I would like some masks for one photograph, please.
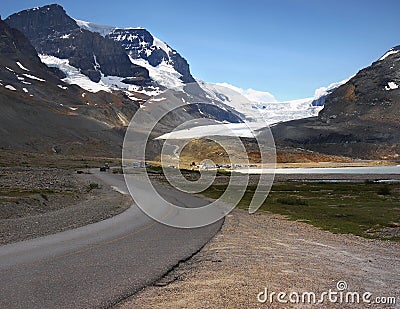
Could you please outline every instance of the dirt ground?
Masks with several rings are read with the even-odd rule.
[[[305,223],[289,221],[281,216],[260,212],[249,216],[246,211],[237,209],[227,217],[221,232],[190,260],[182,263],[153,286],[148,287],[116,307],[120,309],[135,308],[319,308],[400,308],[400,247],[398,243],[366,239],[351,235],[341,235],[321,230]],[[337,285],[339,281],[345,281],[348,288],[342,291],[344,300],[347,292],[358,292],[361,297],[369,291],[372,296],[364,295],[372,304],[363,303],[357,304],[351,303],[351,296],[348,303],[331,303],[326,296],[323,304],[312,305],[301,302],[302,292],[314,292],[318,301],[322,292],[339,292]],[[257,298],[259,293],[265,292],[266,287],[269,294],[283,292],[288,293],[297,292],[300,297],[300,304],[278,302],[275,295],[271,304],[269,299],[264,303],[260,303]],[[396,297],[397,305],[388,305],[374,304],[376,297]],[[261,300],[265,293],[260,295]]]

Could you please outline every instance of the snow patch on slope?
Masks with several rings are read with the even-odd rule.
[[[390,90],[394,90],[399,88],[399,86],[394,82],[388,82],[388,84],[389,85],[385,86],[385,90],[389,91]]]
[[[122,82],[125,78],[117,76],[104,76],[103,73],[99,83],[93,82],[85,75],[80,72],[80,70],[70,65],[68,59],[62,59],[52,56],[39,54],[39,56],[42,62],[51,67],[56,67],[66,74],[66,78],[61,80],[68,84],[75,84],[90,92],[95,92],[102,91],[112,92],[112,90],[123,90],[141,93],[150,96],[154,96],[159,94],[163,91],[156,87],[148,87],[144,88],[134,85],[126,84]],[[129,98],[135,101],[135,99],[132,93],[128,93]],[[66,87],[61,89],[67,89]]]
[[[182,75],[175,70],[172,65],[164,61],[156,67],[151,66],[146,60],[142,59],[134,59],[130,56],[131,62],[138,65],[146,68],[149,72],[150,77],[159,84],[167,88],[178,91],[183,91],[184,84],[180,78]]]
[[[167,53],[168,56],[170,51],[171,53],[171,48],[164,42],[153,35],[152,34],[153,38],[153,46],[157,47],[163,50]]]
[[[102,90],[110,92],[110,88],[102,82],[96,83],[92,81],[86,76],[83,74],[76,68],[70,65],[68,59],[62,59],[52,56],[39,54],[41,61],[50,67],[55,67],[59,69],[66,74],[67,77],[62,80],[69,84],[75,84],[88,91],[93,92],[97,92]]]
[[[16,63],[22,70],[27,71],[29,72],[30,70],[25,67],[18,61]]]
[[[24,76],[28,78],[33,80],[37,80],[43,82],[45,82],[45,80],[29,74],[21,74]]]
[[[16,91],[16,88],[11,85],[6,85],[5,88],[9,90]]]

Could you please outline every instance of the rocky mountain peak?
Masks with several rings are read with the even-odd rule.
[[[326,100],[325,108],[321,111],[320,116],[321,120],[326,121],[340,122],[346,119],[357,119],[366,117],[370,120],[379,121],[383,119],[398,124],[400,100],[400,45],[392,48],[370,66],[361,70],[352,78],[346,83],[334,91]]]
[[[107,76],[134,77],[133,81],[140,85],[151,83],[147,69],[132,63],[125,51],[120,44],[99,34],[86,30],[80,28],[75,20],[68,16],[63,8],[58,5],[50,5],[39,8],[36,8],[19,12],[10,16],[5,20],[10,26],[19,30],[27,36],[34,46],[39,54],[45,54],[68,60],[71,65],[79,69],[85,75],[95,82],[99,82],[103,75]]]
[[[140,59],[146,60],[152,67],[156,67],[164,62],[167,64],[172,66],[181,76],[181,80],[185,83],[194,83],[195,81],[190,72],[189,65],[185,59],[175,50],[154,36],[148,31],[142,28],[114,28],[106,37],[110,38],[120,43],[133,60]]]
[[[35,46],[37,40],[41,40],[46,37],[59,37],[60,35],[67,34],[74,30],[79,28],[75,21],[67,15],[63,7],[57,4],[50,5],[47,5],[43,7],[25,10],[11,15],[5,20],[11,27],[16,28],[25,34]]]

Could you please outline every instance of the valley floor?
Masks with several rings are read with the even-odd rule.
[[[400,273],[400,243],[366,239],[352,235],[334,234],[317,228],[302,222],[286,220],[283,216],[262,212],[250,215],[244,210],[236,209],[228,216],[220,233],[190,260],[180,265],[154,285],[145,289],[117,307],[120,309],[133,308],[308,308],[312,307],[325,308],[399,308],[400,300]],[[263,304],[258,302],[257,295],[268,287],[268,293],[314,292],[318,297],[322,292],[331,290],[336,291],[338,281],[345,281],[349,287],[343,292],[373,293],[369,300],[374,301],[376,297],[397,297],[397,305],[358,304],[334,304],[326,302],[322,305],[286,304],[278,303],[276,295],[272,304],[268,301]]]

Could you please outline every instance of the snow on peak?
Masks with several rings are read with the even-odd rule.
[[[75,21],[80,28],[87,30],[91,32],[95,32],[98,33],[104,37],[109,34],[114,30],[118,29],[131,30],[144,30],[144,28],[140,27],[119,28],[117,27],[105,25],[98,24],[81,20],[75,19]]]
[[[346,79],[339,82],[335,82],[326,87],[321,87],[315,90],[314,99],[315,100],[317,100],[324,96],[328,95],[329,94],[335,89],[344,84],[348,82],[354,75],[349,78]]]
[[[126,41],[125,45],[123,45],[128,52],[132,63],[144,67],[149,70],[150,77],[161,85],[168,88],[176,90],[182,90],[184,85],[181,79],[182,75],[173,68],[174,63],[169,55],[174,52],[167,44],[147,31],[146,29],[138,27],[132,28],[124,28],[114,27],[96,24],[90,22],[79,20],[75,20],[79,27],[92,32],[96,32],[104,36],[109,35],[114,41]],[[147,59],[143,59],[139,54],[143,51],[148,58],[155,49],[162,49],[166,54],[169,59],[164,59],[161,63],[156,66],[152,66]],[[139,41],[139,46],[136,46],[136,41]]]
[[[386,54],[384,55],[378,60],[381,61],[385,59],[389,56],[393,54],[398,54],[396,53],[400,52],[400,50],[393,48],[391,48],[388,52],[384,53]]]
[[[85,21],[75,19],[76,22],[79,27],[86,30],[93,32],[96,32],[103,36],[105,36],[115,29],[115,27],[104,25],[97,24]]]

